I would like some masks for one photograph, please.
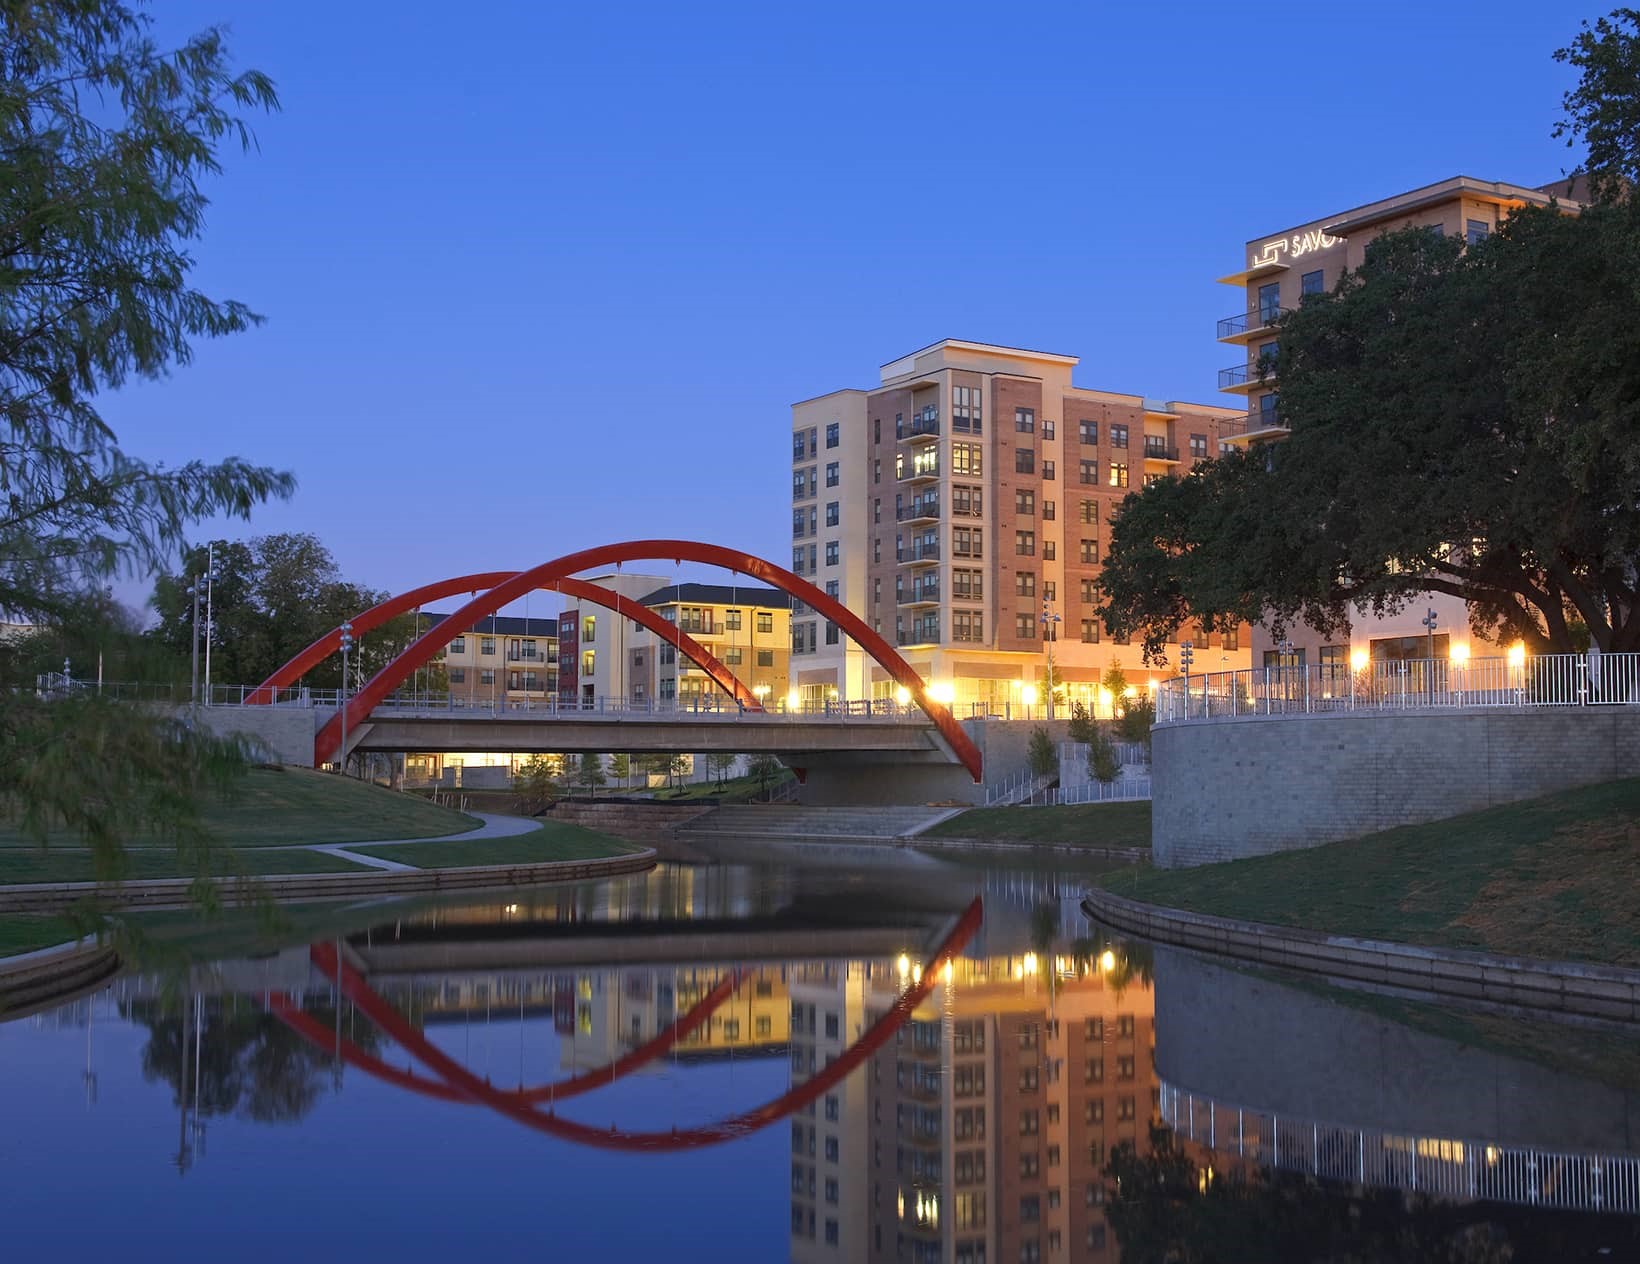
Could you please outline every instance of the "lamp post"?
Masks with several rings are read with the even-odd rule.
[[[1291,700],[1291,682],[1290,669],[1296,666],[1294,643],[1288,638],[1278,644],[1279,658],[1277,668],[1283,688],[1284,709]]]
[[[348,656],[353,644],[351,620],[345,620],[341,626],[340,646],[342,658],[341,688],[339,695],[339,712],[341,720],[341,742],[338,772],[344,775],[347,761],[347,703],[348,681]]]
[[[1045,683],[1047,695],[1047,718],[1051,721],[1054,717],[1054,693],[1056,684],[1053,645],[1057,638],[1057,627],[1061,620],[1061,616],[1052,611],[1050,602],[1044,598],[1040,619],[1047,658],[1047,678]]]
[[[1432,607],[1427,609],[1426,615],[1420,622],[1426,629],[1428,637],[1428,647],[1427,690],[1430,700],[1433,701],[1435,685],[1435,630],[1438,624],[1438,617]]]
[[[206,704],[209,705],[211,694],[211,652],[214,629],[213,614],[213,593],[216,570],[214,560],[214,541],[208,545],[208,557],[206,577],[206,609],[204,671],[204,693]]]
[[[199,593],[198,576],[189,583],[188,591],[191,597],[191,672],[190,703],[197,706],[199,693]]]
[[[1193,641],[1187,639],[1181,643],[1180,658],[1183,673],[1184,689],[1185,715],[1188,719],[1190,694],[1189,681],[1190,669],[1193,663],[1194,657]]]

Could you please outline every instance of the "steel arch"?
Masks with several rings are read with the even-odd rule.
[[[473,598],[419,638],[373,676],[315,736],[315,763],[324,764],[338,755],[344,718],[355,731],[386,696],[462,631],[526,593],[597,566],[651,559],[688,560],[741,573],[769,584],[806,603],[844,631],[909,692],[977,784],[982,778],[982,755],[948,708],[930,699],[919,675],[878,633],[834,598],[791,572],[749,553],[685,540],[638,540],[599,546],[573,553],[518,573]]]
[[[745,709],[763,710],[761,702],[730,670],[698,642],[642,604],[581,579],[565,578],[545,586],[627,616],[677,648]],[[460,593],[480,592],[515,576],[519,572],[492,572],[467,575],[436,582],[389,599],[351,618],[353,631],[361,635],[391,619],[418,607],[424,602]],[[328,631],[277,669],[246,698],[246,705],[272,704],[279,690],[293,684],[308,670],[340,648],[340,627]]]

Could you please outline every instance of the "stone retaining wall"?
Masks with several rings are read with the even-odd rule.
[[[1105,925],[1159,943],[1200,950],[1216,956],[1437,994],[1595,1018],[1640,1022],[1640,970],[1496,955],[1456,949],[1442,949],[1362,939],[1216,917],[1129,900],[1099,887],[1088,891],[1082,906],[1085,913]]]
[[[537,885],[555,882],[593,880],[649,870],[657,863],[655,851],[648,849],[626,855],[597,859],[418,870],[375,870],[367,872],[215,879],[223,904],[245,903],[264,896],[287,902],[348,897]],[[0,886],[0,912],[53,912],[92,898],[105,908],[176,907],[188,904],[191,879],[160,879],[108,884],[89,882]]]
[[[646,843],[669,837],[676,828],[714,809],[715,805],[692,803],[678,804],[562,801],[553,806],[543,819],[575,824],[627,840]]]
[[[1564,708],[1485,708],[1228,718],[1168,723],[1153,729],[1153,859],[1161,867],[1188,866],[1319,845],[1640,773],[1640,706]]]

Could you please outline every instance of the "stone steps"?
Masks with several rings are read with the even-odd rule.
[[[867,808],[805,807],[790,805],[732,805],[717,808],[678,827],[678,834],[759,837],[775,836],[811,839],[872,839],[890,841],[905,837],[950,814],[950,809],[884,806]]]

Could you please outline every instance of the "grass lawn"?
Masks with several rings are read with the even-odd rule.
[[[636,846],[589,829],[572,824],[547,821],[538,832],[506,838],[457,840],[352,849],[360,854],[383,858],[422,868],[448,868],[595,858],[626,854],[638,850]]]
[[[1010,807],[971,809],[938,824],[918,837],[928,838],[964,838],[1013,842],[1149,848],[1151,840],[1151,804],[1146,801],[1039,807]]]
[[[78,939],[78,932],[68,919],[50,915],[22,914],[0,914],[0,957],[24,953]]]
[[[213,857],[212,873],[218,876],[327,873],[369,871],[369,867],[320,852],[294,849],[274,851],[224,852]],[[91,852],[31,848],[0,849],[0,885],[33,883],[90,881],[96,879]],[[126,865],[120,876],[125,879],[192,877],[170,849],[132,850],[126,852]]]
[[[762,801],[766,792],[771,793],[795,778],[788,770],[782,770],[781,775],[773,778],[764,786],[752,777],[729,778],[720,785],[714,781],[687,784],[674,790],[658,789],[653,792],[654,799],[663,802],[686,802],[704,799],[713,799],[725,804],[758,802]]]
[[[1640,965],[1640,903],[1632,897],[1640,878],[1640,782],[1639,778],[1598,785],[1321,847],[1183,870],[1124,870],[1101,877],[1101,886],[1140,900],[1229,917],[1363,937],[1548,958]]]
[[[241,849],[298,843],[328,843],[445,836],[474,828],[480,823],[470,817],[419,798],[355,780],[299,769],[252,769],[227,800],[211,799],[201,812],[206,826],[215,839]],[[26,846],[31,842],[8,827],[0,826],[0,846]],[[73,847],[80,840],[64,832],[50,841]],[[154,839],[132,838],[132,845],[155,844]]]

